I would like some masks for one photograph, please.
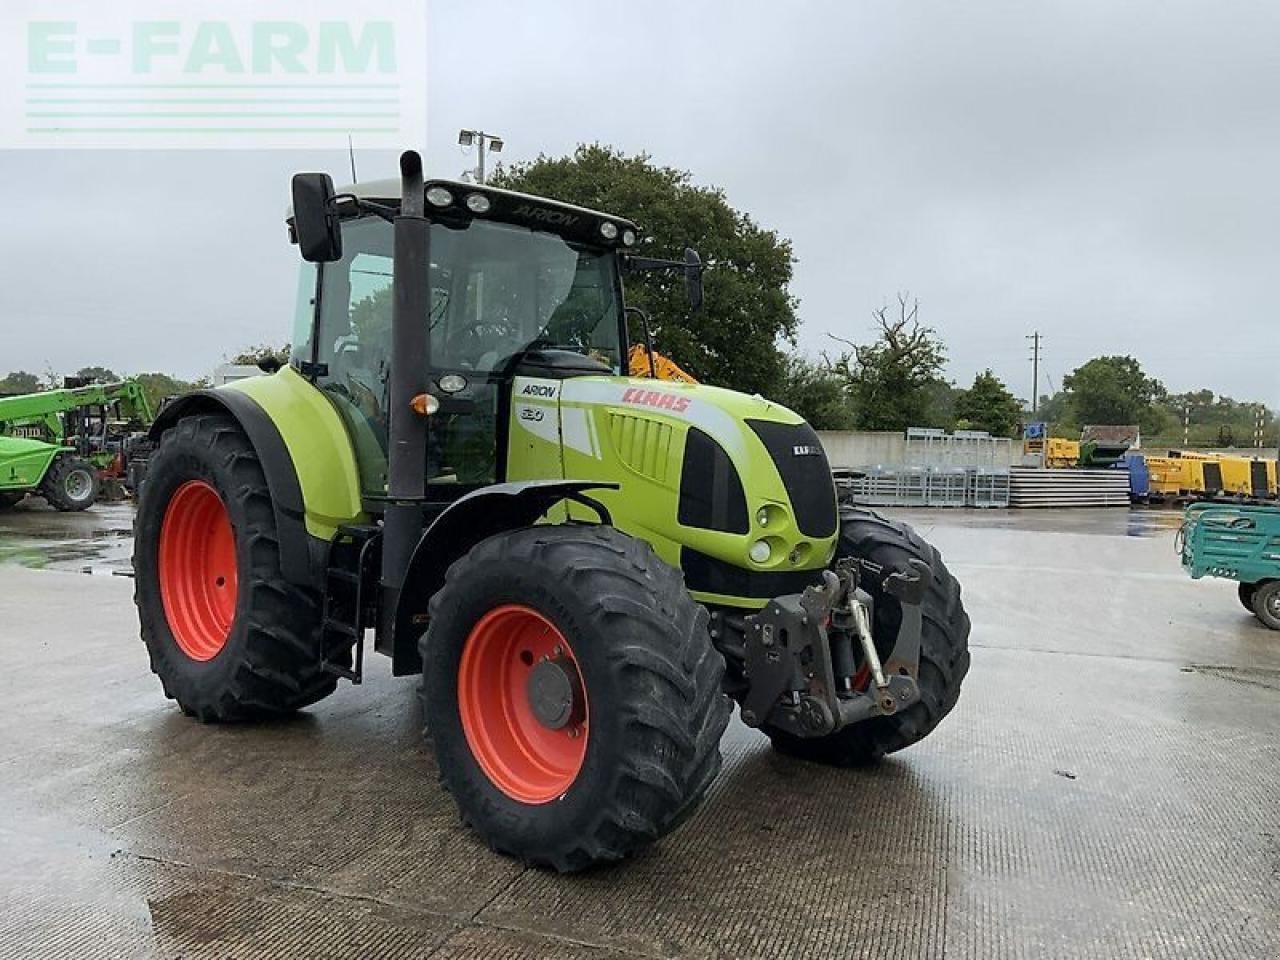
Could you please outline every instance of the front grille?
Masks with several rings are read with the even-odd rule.
[[[836,531],[837,507],[835,487],[827,458],[816,433],[807,423],[789,424],[758,420],[746,420],[764,445],[779,473],[791,503],[798,529],[806,536],[814,538],[828,538]]]

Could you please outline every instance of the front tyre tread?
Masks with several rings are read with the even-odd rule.
[[[430,626],[422,641],[424,711],[444,786],[453,794],[463,819],[491,848],[535,865],[569,872],[624,858],[673,829],[698,805],[720,768],[719,742],[729,719],[730,703],[721,692],[724,662],[709,640],[706,611],[690,598],[679,572],[662,562],[647,544],[605,526],[546,525],[509,532],[484,540],[449,568],[445,586],[432,598]],[[462,731],[457,702],[457,665],[470,628],[488,608],[511,602],[527,604],[555,621],[577,656],[591,713],[588,753],[578,778],[560,798],[547,804],[522,804],[499,791],[476,764]]]

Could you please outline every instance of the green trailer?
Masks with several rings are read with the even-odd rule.
[[[1238,581],[1239,601],[1269,628],[1280,631],[1280,507],[1264,505],[1231,505],[1201,502],[1188,505],[1184,515],[1184,522],[1179,534],[1179,550],[1182,564],[1194,579],[1210,576]]]
[[[0,397],[0,509],[12,506],[31,493],[42,496],[59,511],[85,510],[97,500],[100,472],[123,469],[125,432],[118,431],[118,425],[144,430],[152,420],[149,403],[139,383],[128,380],[109,384],[88,383],[29,394]]]

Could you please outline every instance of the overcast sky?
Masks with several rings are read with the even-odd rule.
[[[1202,387],[1280,406],[1275,298],[1280,217],[1280,3],[1088,0],[743,2],[431,0],[427,163],[434,172],[454,177],[474,161],[455,144],[459,126],[483,127],[507,138],[507,160],[568,152],[580,141],[603,141],[691,171],[699,182],[722,186],[733,204],[794,242],[803,349],[812,354],[828,346],[827,332],[855,339],[871,336],[870,311],[903,289],[920,298],[922,316],[949,344],[948,377],[963,385],[987,365],[1025,398],[1032,382],[1026,335],[1037,329],[1045,336],[1042,392],[1090,355],[1131,352],[1173,391]],[[298,261],[281,224],[291,172],[324,168],[346,181],[345,143],[333,152],[1,152],[6,227],[0,237],[0,368],[69,371],[88,364],[198,376],[244,344],[288,338]],[[394,153],[357,154],[362,178],[393,174]]]

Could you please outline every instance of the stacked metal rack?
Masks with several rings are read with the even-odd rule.
[[[1013,460],[1013,441],[978,431],[959,431],[949,434],[942,430],[912,427],[905,432],[905,466],[878,465],[834,471],[841,499],[872,506],[921,507],[1008,507],[1010,503],[1010,471],[1005,465]]]
[[[1008,507],[1010,495],[1009,470],[985,467],[932,469],[920,467],[892,468],[877,466],[859,470],[835,471],[836,484],[842,500],[872,506],[923,507]]]

